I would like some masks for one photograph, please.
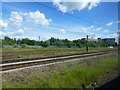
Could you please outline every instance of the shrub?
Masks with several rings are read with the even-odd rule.
[[[48,41],[44,41],[42,44],[43,47],[47,47],[50,46],[50,42]]]
[[[15,43],[14,48],[17,48],[19,46],[16,44]]]
[[[26,48],[28,46],[26,44],[22,44],[21,46],[22,48]]]

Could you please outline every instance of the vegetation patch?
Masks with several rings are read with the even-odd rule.
[[[39,71],[38,74],[34,75],[31,76],[31,75],[28,76],[23,79],[24,78],[17,78],[16,80],[4,82],[3,84],[3,88],[81,88],[82,86],[86,87],[92,83],[99,80],[101,75],[103,75],[115,69],[116,68],[118,68],[118,56],[116,56],[118,55],[112,56],[104,58],[98,61],[89,63],[89,65],[87,64],[72,66],[68,68],[69,67],[65,67],[57,69],[52,72],[49,72],[42,74],[41,75]]]
[[[79,40],[81,39],[70,41],[72,40],[65,39],[61,39],[52,37],[49,39],[45,41],[41,41],[31,40],[29,38],[25,38],[21,40],[20,39],[16,40],[16,38],[13,39],[9,37],[4,37],[6,38],[2,39],[2,43],[3,47],[5,45],[14,45],[15,48],[17,44],[18,45],[22,45],[22,48],[24,48],[24,46],[29,45],[38,46],[47,47],[51,46],[54,47],[58,46],[56,47],[66,47],[70,48],[73,47],[77,47],[82,48],[80,47],[85,47],[87,43],[86,44],[86,40]],[[112,45],[113,46],[117,46],[117,43],[114,44],[116,45],[110,44],[107,42],[96,41],[98,42],[94,41],[91,41],[93,42],[89,42],[88,45],[90,47],[107,47]]]

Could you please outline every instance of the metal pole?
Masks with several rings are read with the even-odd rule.
[[[87,43],[86,48],[86,52],[88,52],[88,34],[87,36]]]
[[[39,37],[39,44],[40,42],[40,35]]]

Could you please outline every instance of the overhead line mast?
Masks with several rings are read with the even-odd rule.
[[[40,43],[40,35],[39,37],[39,45]]]

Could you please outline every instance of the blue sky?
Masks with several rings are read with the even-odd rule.
[[[41,4],[30,2],[3,2],[2,5],[2,20],[0,20],[0,27],[2,27],[2,30],[0,30],[0,34],[2,35],[2,39],[4,36],[8,36],[12,38],[22,39],[23,38],[28,38],[38,40],[38,37],[41,36],[41,40],[46,40],[52,37],[63,39],[67,38],[68,39],[72,40],[79,39],[85,37],[87,36],[85,35],[90,35],[90,38],[101,38],[112,37],[117,38],[118,26],[119,21],[118,20],[118,3],[116,2],[98,2],[87,2],[80,3],[70,2],[65,2],[65,3],[57,1],[59,2],[38,2]],[[68,15],[67,14],[73,15],[72,16],[72,17]],[[85,21],[81,20],[83,19],[87,20]],[[74,18],[74,17],[78,17],[79,18]],[[50,7],[45,7],[48,6]],[[50,9],[53,8],[55,9]]]

